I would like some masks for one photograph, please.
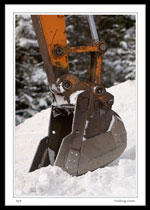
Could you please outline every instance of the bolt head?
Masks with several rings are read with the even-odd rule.
[[[102,87],[97,86],[95,91],[98,96],[101,96],[103,94],[104,90]]]
[[[57,55],[60,56],[62,55],[63,51],[61,47],[57,47],[56,52]]]
[[[107,50],[107,47],[105,43],[101,43],[103,44],[100,44],[99,49],[104,52]]]
[[[69,90],[72,86],[70,81],[66,80],[63,82],[63,87],[65,90]]]

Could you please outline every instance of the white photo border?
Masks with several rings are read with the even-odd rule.
[[[47,206],[57,206],[61,205],[78,206],[97,206],[126,205],[145,205],[145,147],[146,143],[145,134],[145,86],[146,65],[145,45],[146,47],[145,38],[145,23],[146,25],[145,15],[146,6],[139,4],[130,5],[124,4],[117,5],[111,4],[106,5],[102,4],[83,4],[79,5],[75,4],[74,5],[64,4],[29,4],[19,4],[15,5],[11,4],[5,6],[5,78],[5,124],[5,205],[12,205],[16,206],[19,205],[24,206],[28,205]],[[14,153],[15,149],[14,145],[15,133],[15,39],[14,35],[15,21],[14,15],[19,14],[67,14],[91,14],[96,15],[109,15],[113,14],[122,15],[136,15],[136,65],[137,69],[136,74],[137,96],[137,193],[137,197],[124,198],[114,197],[65,197],[18,197],[14,196]]]

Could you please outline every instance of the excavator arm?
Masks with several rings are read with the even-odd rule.
[[[58,166],[72,175],[80,175],[106,165],[119,157],[126,147],[126,131],[123,123],[120,117],[111,109],[114,102],[114,96],[106,91],[101,79],[101,70],[102,58],[108,47],[106,43],[99,41],[93,16],[88,16],[88,19],[91,31],[93,41],[91,45],[85,46],[79,46],[67,47],[67,38],[65,22],[65,15],[32,15],[32,20],[37,37],[43,61],[49,84],[50,91],[53,97],[51,108],[48,136],[41,140],[31,166],[30,171],[49,165],[49,164]],[[89,82],[82,81],[76,76],[69,71],[69,54],[78,53],[82,53],[83,52],[87,52],[91,54],[91,65],[89,69]]]

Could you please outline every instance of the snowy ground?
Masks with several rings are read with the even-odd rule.
[[[125,125],[127,132],[127,147],[123,154],[116,160],[104,168],[93,171],[79,177],[73,177],[68,174],[58,167],[52,166],[45,167],[28,174],[31,163],[40,139],[46,136],[48,132],[48,128],[50,109],[47,109],[26,120],[21,124],[16,127],[15,157],[15,188],[17,196],[88,196],[113,196],[117,197],[136,196],[136,81],[130,81],[130,80],[110,88],[107,90],[115,96],[115,102],[112,109],[117,112],[121,117]]]

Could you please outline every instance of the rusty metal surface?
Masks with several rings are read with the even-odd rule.
[[[97,53],[93,52],[92,54],[91,52],[91,61],[90,74],[89,81],[94,84],[96,85],[100,85],[102,84],[101,79],[101,69],[102,59],[102,55],[101,53]]]
[[[65,19],[64,15],[33,15],[32,18],[44,64],[50,87],[54,99],[52,106],[49,125],[48,136],[40,142],[38,149],[33,161],[30,171],[52,164],[60,167],[72,175],[79,175],[106,165],[118,157],[124,150],[126,146],[126,130],[119,116],[111,109],[114,102],[114,96],[107,92],[101,81],[101,70],[102,58],[108,47],[105,42],[95,42],[91,45],[85,46],[67,47],[66,33],[65,28]],[[82,82],[78,77],[70,73],[69,74],[68,53],[81,53],[83,52],[87,52],[91,53],[91,63],[89,77],[89,82]],[[73,104],[70,98],[75,92],[80,91],[75,104]],[[64,102],[58,105],[57,100],[58,95]],[[50,151],[52,151],[54,160],[51,160]],[[113,119],[113,125],[110,127]]]
[[[65,18],[62,14],[62,16],[56,15],[31,15],[34,27],[38,41],[42,58],[44,64],[44,68],[47,74],[49,85],[54,84],[59,77],[68,72],[68,55],[65,55],[60,57],[56,57],[53,52],[57,44],[62,45],[60,46],[66,47],[67,46],[66,33],[64,33],[65,29]]]
[[[63,55],[60,50],[57,50],[58,54],[61,54],[61,56],[57,56],[57,54],[53,53],[55,50],[57,46],[59,46],[66,47],[67,45],[66,27],[65,22],[65,16],[63,15],[39,15],[41,24],[46,42],[53,67],[54,67],[64,70],[68,69],[68,55]]]
[[[50,56],[48,50],[47,44],[46,43],[44,34],[42,29],[41,26],[40,20],[38,15],[31,15],[32,20],[36,34],[39,45],[42,58],[44,64],[44,68],[46,72],[48,79],[50,85],[55,83],[56,79],[55,80],[55,75],[53,69]]]
[[[103,53],[107,50],[108,45],[104,42],[98,42],[88,46],[79,46],[67,48],[67,40],[65,28],[65,16],[63,15],[32,15],[32,19],[35,30],[39,44],[42,57],[50,86],[56,83],[57,79],[68,73],[69,68],[68,59],[68,55],[69,53],[73,53],[90,52],[91,54],[91,62],[90,75],[89,82],[90,82],[96,85],[101,85],[101,65]],[[73,81],[72,79],[72,83],[76,83]],[[103,98],[105,97],[103,94]]]
[[[64,96],[64,97],[70,104],[70,95],[76,92],[77,91],[81,90],[85,91],[88,90],[92,92],[98,99],[108,107],[111,108],[114,102],[114,96],[106,91],[105,87],[101,84],[98,84],[89,82],[85,82],[81,81],[78,77],[72,74],[66,74],[62,76],[61,76],[57,82],[54,84],[56,85],[54,90],[50,90],[55,94]],[[65,87],[63,92],[60,91],[60,87],[63,87],[64,83],[65,82],[69,82],[71,88],[65,89]],[[102,90],[101,93],[98,91]]]
[[[104,54],[107,50],[108,46],[106,42],[96,42],[98,43],[94,43],[91,45],[83,46],[67,47],[62,48],[62,49],[65,54],[69,53],[68,54],[70,53],[72,54],[76,53],[91,52],[98,52],[102,54]]]

